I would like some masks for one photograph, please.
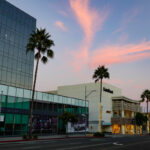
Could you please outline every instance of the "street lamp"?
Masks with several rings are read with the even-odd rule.
[[[88,96],[89,96],[94,92],[96,92],[96,90],[92,90],[88,93],[87,94],[86,87],[85,85],[85,137],[86,135],[86,101]]]
[[[147,123],[148,135],[150,133],[150,129],[149,116],[149,110],[147,110],[147,114],[148,112],[147,117]],[[146,94],[148,95],[148,97],[147,101],[149,102],[150,98],[150,94]],[[148,105],[148,104],[147,103],[147,105]]]
[[[1,95],[0,106],[0,113],[1,115],[2,103],[2,99],[3,91],[1,91]]]

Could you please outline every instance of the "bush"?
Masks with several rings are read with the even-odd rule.
[[[106,135],[102,132],[96,132],[96,134],[95,132],[93,136],[96,137],[104,137]]]
[[[38,139],[38,135],[36,134],[34,134],[33,137],[33,139],[37,140]]]
[[[25,140],[28,139],[28,135],[27,134],[23,134],[22,138]]]

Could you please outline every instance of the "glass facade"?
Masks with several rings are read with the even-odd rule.
[[[30,35],[33,30],[35,30],[36,26],[36,19],[35,19],[29,15],[4,0],[0,0],[0,84],[4,84],[23,88],[31,89],[32,87],[33,74],[34,58],[34,54],[30,51],[27,55],[26,53],[26,46]]]
[[[86,113],[88,119],[88,101],[86,101],[86,108],[85,105],[85,101],[83,100],[67,97],[59,95],[50,94],[43,92],[36,91],[35,94],[33,109],[33,128],[35,132],[41,133],[41,131],[47,133],[57,133],[64,128],[64,125],[60,119],[59,121],[59,116],[65,111],[75,114],[82,120],[86,117],[85,116],[81,116]],[[3,85],[0,84],[0,99],[1,111],[0,116],[2,117],[3,115],[4,120],[0,122],[0,134],[3,135],[13,135],[25,133],[28,131],[28,124],[30,109],[30,103],[32,91],[27,89],[20,88],[11,86]]]
[[[31,32],[35,30],[36,26],[36,19],[27,14],[4,0],[0,0],[0,135],[15,135],[20,134],[27,133],[28,129],[29,118],[30,112],[30,105],[32,93],[31,89],[32,87],[33,73],[34,59],[34,55],[31,51],[26,55],[26,46]],[[33,108],[33,132],[42,133],[40,132],[51,133],[57,133],[61,130],[64,130],[64,125],[62,121],[58,117],[65,111],[70,112],[77,115],[80,119],[80,124],[85,119],[85,115],[88,119],[88,100],[85,108],[85,101],[83,100],[67,97],[59,95],[50,94],[43,92],[35,91],[35,94]],[[86,113],[83,117],[81,116]]]

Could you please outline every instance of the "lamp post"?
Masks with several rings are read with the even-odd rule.
[[[0,113],[1,115],[2,103],[2,99],[3,91],[1,91],[1,95],[0,106]]]
[[[147,127],[148,135],[150,133],[149,122],[149,110],[147,110]],[[147,100],[149,103],[150,99],[150,94],[148,94],[148,100]],[[147,105],[148,105],[148,104],[147,103]]]
[[[89,96],[94,92],[96,92],[96,90],[91,90],[88,94],[86,90],[87,87],[85,85],[85,137],[86,135],[86,101],[88,96]]]

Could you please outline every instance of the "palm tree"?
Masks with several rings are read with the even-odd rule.
[[[148,103],[150,100],[150,90],[146,89],[146,91],[145,89],[141,95],[142,101],[142,102],[146,101],[147,105],[147,130],[149,134],[149,116],[148,112],[149,114],[148,109]]]
[[[93,78],[94,80],[95,78],[95,83],[99,81],[100,81],[100,107],[99,122],[99,129],[101,133],[101,127],[102,113],[102,107],[101,103],[102,93],[102,80],[105,78],[109,78],[109,73],[107,68],[104,67],[106,66],[100,66],[94,71]]]
[[[36,82],[38,69],[39,61],[41,60],[42,63],[45,64],[48,62],[48,58],[52,58],[54,57],[54,53],[53,52],[50,48],[52,47],[50,46],[54,46],[54,44],[53,40],[50,39],[51,35],[48,33],[46,33],[46,29],[39,29],[37,28],[30,36],[26,49],[26,53],[30,52],[30,51],[35,53],[36,65],[34,76],[34,80],[32,90],[32,96],[30,108],[30,111],[29,126],[30,124],[29,129],[29,136],[31,139],[32,133],[32,119],[33,105],[35,89]]]

